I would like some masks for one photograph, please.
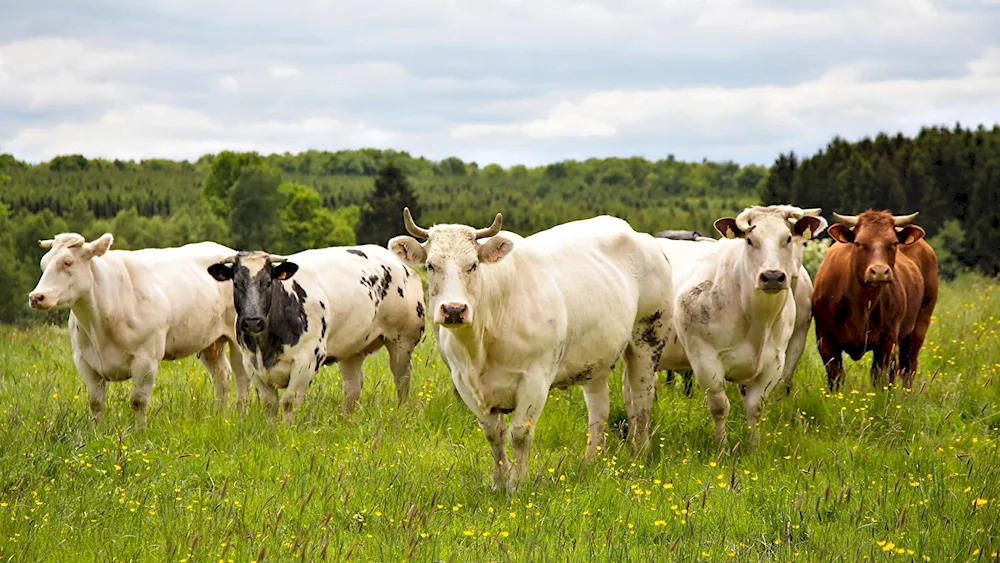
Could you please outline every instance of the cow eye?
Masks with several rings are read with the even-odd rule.
[[[786,244],[788,244],[790,243],[792,239],[790,235],[789,235],[786,240]]]
[[[434,271],[435,269],[433,265],[434,264],[428,263],[426,265],[426,269],[429,271]]]
[[[853,242],[854,246],[859,247],[862,245],[858,242]]]
[[[468,267],[467,271],[470,272],[475,271],[477,268],[477,263],[473,263]]]
[[[748,245],[752,247],[754,246],[752,240],[749,238],[746,239]]]
[[[68,268],[72,266],[73,263],[72,260],[65,260],[63,263],[64,267]]]

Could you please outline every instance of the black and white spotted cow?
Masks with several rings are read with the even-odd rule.
[[[244,363],[262,400],[271,414],[277,414],[278,389],[286,389],[280,401],[287,421],[301,404],[315,374],[324,364],[338,363],[344,382],[344,409],[352,413],[363,386],[362,364],[365,357],[385,345],[399,400],[407,398],[410,382],[410,363],[412,352],[424,332],[425,316],[422,284],[418,276],[385,248],[373,245],[308,250],[286,257],[243,251],[208,268],[208,273],[220,282],[233,281],[238,341],[243,350]]]

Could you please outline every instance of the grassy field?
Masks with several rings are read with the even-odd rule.
[[[699,391],[687,399],[678,388],[661,387],[655,409],[652,453],[634,461],[622,443],[618,425],[624,417],[619,380],[612,383],[612,419],[606,456],[590,467],[582,466],[587,418],[580,389],[553,393],[540,422],[530,461],[531,479],[513,496],[490,490],[490,451],[472,416],[452,393],[449,377],[429,337],[414,357],[414,386],[409,403],[397,409],[384,351],[366,363],[367,382],[358,411],[350,419],[340,413],[342,389],[335,367],[322,371],[291,426],[267,419],[254,399],[247,415],[214,411],[209,377],[194,359],[164,363],[154,392],[148,429],[132,431],[127,384],[111,385],[104,422],[93,428],[64,327],[0,328],[0,559],[7,561],[368,561],[759,560],[998,560],[1000,537],[1000,286],[972,277],[944,285],[914,390],[872,390],[865,361],[850,365],[843,393],[827,395],[823,369],[811,340],[798,370],[794,395],[767,407],[757,451],[720,452],[713,444],[713,427]],[[745,436],[738,390],[731,389],[730,446]]]

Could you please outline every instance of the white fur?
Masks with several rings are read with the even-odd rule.
[[[428,273],[430,313],[438,325],[439,349],[451,371],[456,389],[480,422],[494,453],[494,485],[514,487],[527,470],[527,457],[534,430],[551,387],[583,385],[589,413],[588,459],[597,455],[602,447],[609,406],[607,380],[611,366],[624,353],[627,370],[623,384],[630,421],[630,437],[637,446],[645,443],[655,380],[655,352],[641,337],[662,340],[672,325],[672,288],[669,263],[651,236],[637,233],[622,220],[605,216],[564,224],[525,238],[504,232],[481,243],[474,241],[473,228],[461,225],[440,225],[430,228],[428,242],[421,244],[409,237],[395,237],[388,247],[412,263],[435,265]],[[441,305],[455,302],[469,306],[468,323],[446,326]],[[499,244],[507,253],[495,261],[480,260],[477,270],[468,269],[485,250]],[[506,459],[505,439],[509,432],[516,459],[512,468]],[[507,431],[502,411],[513,411],[511,426]],[[658,312],[657,322],[643,322]]]
[[[88,389],[91,411],[95,421],[100,420],[105,400],[106,381],[134,380],[131,400],[137,425],[144,425],[147,407],[161,360],[197,354],[214,379],[216,401],[225,404],[231,362],[223,354],[224,343],[229,342],[232,368],[237,385],[237,407],[246,405],[250,379],[244,373],[235,341],[233,300],[231,287],[222,286],[205,275],[208,266],[232,254],[233,250],[212,242],[205,242],[174,248],[136,250],[108,250],[113,239],[109,233],[94,242],[82,244],[82,236],[66,232],[42,244],[51,248],[41,259],[43,274],[31,295],[32,299],[43,298],[36,308],[71,308],[69,324],[75,364]]]

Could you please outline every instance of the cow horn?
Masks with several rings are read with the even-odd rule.
[[[893,216],[894,226],[898,227],[910,224],[916,217],[920,213],[918,212],[911,213],[913,214],[902,216]]]
[[[803,216],[818,216],[822,213],[822,208],[809,208],[807,209],[803,209],[802,212]]]
[[[475,237],[477,239],[495,236],[501,230],[502,222],[502,214],[498,212],[491,226],[487,228],[476,230]]]
[[[836,220],[841,223],[852,227],[857,226],[858,220],[858,216],[842,215],[835,212],[834,211],[833,215]]]
[[[749,223],[749,217],[748,217],[750,210],[745,208],[735,219],[736,227],[741,231],[746,233],[751,231],[752,229]]]
[[[237,257],[236,255],[232,255],[220,261],[219,264],[226,265],[231,264],[235,264],[236,259]]]
[[[52,247],[55,241],[51,239],[46,239],[48,240],[38,240],[37,242],[39,247],[46,249],[48,249]]]
[[[429,235],[428,230],[417,226],[413,220],[412,216],[408,207],[404,207],[403,214],[405,227],[408,233],[414,236],[426,239]]]
[[[273,264],[278,264],[286,262],[287,258],[283,256],[268,254],[268,261]]]

